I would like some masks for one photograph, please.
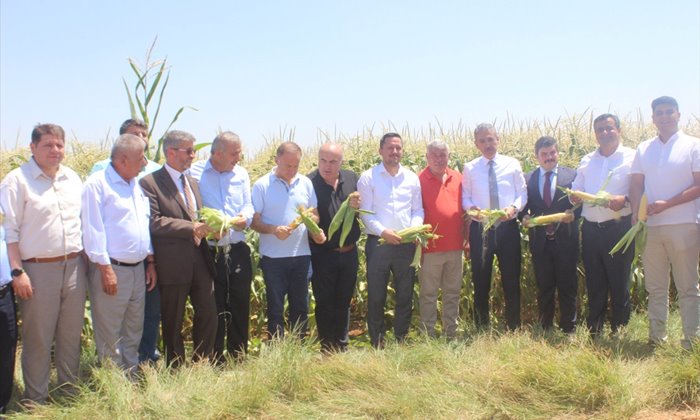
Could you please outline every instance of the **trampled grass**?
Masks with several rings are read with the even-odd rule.
[[[591,341],[582,329],[573,337],[538,331],[470,333],[458,341],[448,342],[416,336],[406,345],[389,344],[383,351],[352,346],[348,352],[328,356],[321,354],[317,343],[292,340],[265,344],[258,355],[220,369],[206,364],[191,365],[173,372],[161,365],[143,370],[140,381],[132,382],[115,368],[96,368],[90,354],[85,379],[77,395],[28,412],[15,412],[10,418],[89,418],[94,419],[165,418],[171,419],[190,418],[215,419],[226,418],[613,418],[627,418],[672,412],[691,418],[700,414],[700,347],[691,352],[681,350],[677,343],[679,335],[678,314],[673,312],[670,336],[677,341],[655,349],[646,344],[646,322],[643,315],[635,314],[628,329],[618,337]]]

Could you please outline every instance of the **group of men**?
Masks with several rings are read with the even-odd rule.
[[[449,145],[437,140],[426,145],[427,167],[417,175],[402,164],[403,140],[398,133],[386,133],[378,143],[381,162],[359,175],[343,168],[343,148],[337,144],[323,144],[318,151],[318,168],[307,176],[298,173],[303,150],[294,142],[284,142],[276,149],[274,168],[251,185],[247,171],[239,165],[242,151],[241,139],[231,131],[217,134],[208,160],[195,162],[195,137],[183,131],[168,131],[162,145],[166,161],[162,166],[146,160],[148,127],[137,119],[124,122],[108,161],[98,162],[84,185],[76,173],[64,166],[65,134],[59,125],[40,124],[32,131],[31,159],[5,177],[0,185],[0,205],[7,248],[0,278],[1,346],[0,351],[0,407],[3,411],[11,393],[16,342],[15,295],[21,308],[23,345],[22,360],[26,400],[39,404],[47,400],[52,346],[60,384],[70,384],[77,378],[85,298],[89,292],[98,360],[132,371],[138,364],[158,359],[157,344],[161,321],[166,363],[177,368],[186,359],[182,333],[187,298],[192,302],[194,360],[206,358],[219,362],[242,357],[247,350],[250,294],[253,268],[244,230],[248,227],[259,233],[260,264],[266,286],[268,333],[280,339],[287,328],[303,338],[307,327],[309,279],[316,299],[315,315],[322,351],[342,351],[348,344],[349,314],[359,266],[360,217],[365,227],[368,301],[367,325],[372,345],[381,348],[385,341],[385,309],[389,279],[395,292],[394,335],[400,343],[408,334],[413,304],[415,243],[406,243],[398,233],[403,229],[430,223],[440,237],[425,248],[419,273],[421,327],[429,336],[436,336],[438,294],[442,292],[442,333],[448,340],[456,337],[459,314],[464,249],[469,249],[474,290],[474,321],[480,329],[490,324],[489,298],[494,255],[498,261],[504,293],[506,328],[519,328],[521,247],[519,221],[564,211],[573,212],[569,220],[529,229],[529,244],[538,287],[539,324],[545,329],[553,328],[557,295],[561,331],[573,333],[576,325],[577,269],[580,224],[582,253],[589,302],[587,325],[593,335],[600,335],[611,301],[613,333],[625,325],[630,317],[630,268],[634,250],[609,255],[610,250],[635,221],[642,193],[648,195],[648,237],[643,259],[649,302],[650,340],[657,344],[665,340],[670,269],[678,292],[686,349],[700,336],[700,292],[698,288],[698,256],[700,252],[700,141],[679,131],[678,103],[668,96],[651,103],[658,136],[640,145],[636,152],[622,145],[619,118],[606,113],[593,120],[599,148],[584,157],[576,170],[558,165],[558,146],[554,137],[541,137],[534,146],[539,168],[525,175],[518,160],[498,153],[499,137],[492,124],[479,124],[474,131],[474,142],[481,156],[465,164],[462,174],[450,168]],[[339,232],[326,238],[332,220],[345,201],[355,216],[343,244]],[[202,207],[215,208],[234,221],[232,228],[218,232],[199,219]],[[601,207],[567,198],[558,186],[591,193],[606,190],[610,199]],[[478,218],[463,218],[467,210],[501,210],[502,217],[486,231]],[[294,225],[300,209],[312,209],[308,214],[322,230],[312,234],[304,224]]]

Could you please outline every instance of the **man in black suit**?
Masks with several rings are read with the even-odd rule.
[[[563,332],[572,334],[575,330],[576,316],[578,243],[579,233],[578,228],[579,208],[564,222],[529,228],[529,246],[532,258],[538,290],[537,298],[539,311],[539,322],[544,330],[552,329],[555,309],[555,293],[558,294],[560,313],[559,325]],[[549,137],[540,137],[535,144],[535,152],[540,166],[526,175],[528,199],[527,204],[521,213],[523,224],[528,227],[529,218],[568,211],[572,212],[572,205],[563,192],[556,187],[570,187],[576,175],[575,170],[558,165],[558,152],[556,139]]]
[[[162,168],[142,178],[140,184],[150,203],[151,214],[150,230],[161,297],[161,312],[164,342],[168,364],[177,367],[184,361],[185,351],[181,332],[185,313],[185,305],[188,295],[194,308],[193,327],[194,359],[212,357],[217,327],[217,313],[213,285],[215,274],[214,264],[205,238],[212,230],[205,224],[197,221],[197,212],[202,206],[201,194],[196,180],[184,173],[190,166],[195,155],[193,135],[185,132],[173,130],[166,134],[163,144],[166,162]]]

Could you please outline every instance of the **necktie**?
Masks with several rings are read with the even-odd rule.
[[[490,209],[500,209],[499,205],[498,188],[497,180],[494,168],[494,161],[490,160],[488,163],[489,167],[488,175],[489,185]]]
[[[196,204],[193,193],[183,173],[180,178],[181,180],[185,198],[186,205],[188,210],[188,213],[192,220],[195,220],[196,216]]]
[[[545,174],[545,180],[543,190],[543,199],[547,207],[551,207],[552,202],[551,187],[551,178],[552,172],[548,170]]]

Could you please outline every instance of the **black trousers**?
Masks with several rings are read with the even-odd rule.
[[[16,310],[14,296],[11,285],[8,285],[0,294],[0,414],[4,414],[10,399],[13,388],[13,384],[15,365],[17,338]]]
[[[590,331],[594,335],[600,333],[607,316],[608,293],[610,296],[612,312],[611,329],[614,333],[619,327],[628,324],[631,310],[630,281],[631,264],[634,254],[634,244],[632,244],[624,254],[619,252],[611,256],[609,252],[631,226],[631,219],[629,215],[616,222],[612,221],[599,224],[584,220],[582,224],[582,252],[588,297],[588,311],[587,324]]]
[[[577,276],[578,246],[558,243],[556,239],[545,241],[544,248],[532,253],[532,257],[538,290],[537,298],[539,313],[539,323],[545,329],[552,328],[555,311],[555,294],[558,295],[560,314],[559,326],[564,333],[572,333],[575,329],[577,315],[576,304],[578,283]]]
[[[494,256],[498,257],[498,265],[500,270],[505,303],[506,326],[510,331],[520,327],[520,293],[521,251],[520,234],[516,220],[501,223],[496,229],[490,229],[484,238],[482,234],[482,225],[478,222],[472,222],[470,229],[469,238],[471,250],[470,254],[472,278],[474,290],[474,318],[476,326],[482,328],[489,325],[489,300]]]
[[[218,325],[214,347],[215,357],[220,361],[224,361],[224,346],[227,350],[230,357],[240,358],[247,352],[249,333],[249,317],[251,284],[253,276],[250,248],[245,242],[239,242],[231,245],[227,253],[224,247],[217,248],[212,247],[217,273],[214,284],[214,291],[218,316]]]
[[[344,350],[348,343],[348,336],[350,305],[356,284],[359,264],[357,247],[343,254],[336,251],[313,251],[311,258],[313,271],[312,278],[312,287],[315,299],[315,316],[320,342],[324,350]]]

